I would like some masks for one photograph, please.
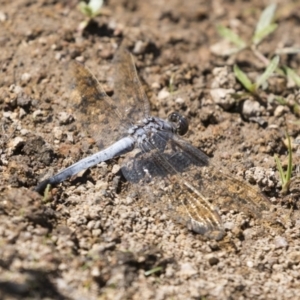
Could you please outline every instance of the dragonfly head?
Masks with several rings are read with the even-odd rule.
[[[168,117],[168,121],[172,123],[173,123],[175,130],[176,133],[180,135],[184,135],[188,130],[189,124],[188,125],[188,120],[183,116],[176,112],[172,112]]]

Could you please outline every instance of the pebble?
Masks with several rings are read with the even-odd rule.
[[[73,120],[73,119],[72,115],[65,112],[60,112],[59,115],[59,124],[61,125],[65,125],[70,124]]]
[[[217,89],[213,89],[210,91],[211,97],[212,97],[214,102],[225,110],[227,110],[231,108],[235,103],[235,101],[233,97],[230,95],[233,94],[235,92],[234,89],[229,89],[219,88],[215,88]]]
[[[175,103],[176,103],[180,105],[184,104],[185,102],[185,100],[183,98],[179,97],[175,99]]]
[[[8,153],[10,153],[10,155],[18,148],[22,146],[25,142],[25,140],[21,137],[17,137],[15,138],[9,142],[8,147]]]
[[[280,236],[276,236],[274,240],[275,247],[278,248],[285,248],[289,245],[288,244],[285,238]]]
[[[279,117],[280,117],[286,113],[288,112],[288,110],[287,106],[280,105],[278,106],[277,106],[274,112],[274,116],[278,118]]]
[[[197,270],[195,270],[192,264],[185,262],[187,263],[182,263],[180,269],[179,273],[180,275],[181,276],[187,278],[185,277],[190,277],[196,274],[197,274]]]
[[[294,251],[290,252],[287,256],[290,264],[300,264],[300,251]]]
[[[54,138],[60,141],[61,140],[63,135],[63,131],[58,127],[54,127],[53,130],[53,132]]]
[[[7,20],[7,16],[4,12],[0,11],[0,22],[5,22]]]
[[[140,40],[139,40],[135,43],[133,51],[134,54],[141,54],[145,52],[147,45],[148,44]]]
[[[254,264],[253,265],[253,261],[249,260],[246,262],[247,267],[252,268],[253,268]]]
[[[98,267],[93,267],[93,269],[91,271],[91,275],[94,277],[99,277],[101,273]]]
[[[119,172],[120,168],[120,166],[116,164],[113,166],[111,173],[112,171],[113,174],[117,174]]]
[[[39,109],[37,110],[35,110],[32,114],[33,119],[35,119],[39,116],[43,116],[43,111]]]
[[[23,73],[21,76],[21,80],[22,84],[26,85],[28,82],[29,84],[29,82],[31,78],[31,74],[29,73]]]
[[[97,237],[101,235],[102,231],[101,229],[93,229],[92,232],[92,236]]]
[[[254,116],[258,116],[262,110],[262,109],[260,105],[257,101],[253,101],[253,100],[248,99],[244,101],[242,109],[242,113],[245,118],[248,118]]]
[[[158,96],[157,95],[158,100],[163,100],[169,97],[170,95],[170,93],[165,89],[161,89],[163,90],[159,91]]]
[[[20,108],[19,113],[19,117],[20,119],[24,117],[27,113],[26,112],[23,108]]]
[[[24,136],[28,134],[30,132],[26,129],[21,129],[20,132],[21,135]]]

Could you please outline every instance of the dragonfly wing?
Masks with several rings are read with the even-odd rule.
[[[186,162],[180,162],[182,158],[180,155],[175,157],[166,153],[160,149],[154,147],[150,142],[145,142],[141,149],[137,149],[128,155],[124,165],[122,171],[126,179],[136,185],[140,193],[158,207],[167,213],[172,219],[185,225],[190,229],[196,232],[210,237],[211,238],[219,239],[223,237],[224,231],[220,217],[214,206],[188,181],[182,178],[182,174],[177,171],[187,168]],[[169,133],[165,133],[165,139],[168,138]],[[179,163],[174,167],[175,159]],[[201,161],[202,166],[207,162]]]
[[[168,132],[159,131],[152,134],[151,138],[143,143],[135,152],[132,159],[127,161],[122,170],[126,179],[138,185],[138,189],[146,195],[151,195],[151,200],[156,202],[159,207],[167,207],[166,211],[176,220],[186,223],[188,227],[195,231],[217,239],[222,237],[224,233],[221,219],[218,213],[218,209],[233,209],[247,213],[259,218],[262,210],[268,210],[270,207],[270,202],[260,193],[248,184],[229,175],[222,172],[221,169],[211,164],[207,156],[202,152],[178,136]]]
[[[81,127],[95,138],[100,148],[107,147],[124,136],[127,131],[128,125],[112,99],[107,95],[102,87],[97,80],[85,66],[74,61],[71,66],[73,82],[72,85],[72,91],[70,97],[71,108],[76,118],[77,126]]]
[[[113,64],[114,62],[114,82],[116,83],[114,87],[114,99],[118,105],[119,109],[124,115],[126,119],[130,120],[133,124],[137,124],[141,122],[144,118],[149,116],[150,107],[148,99],[145,93],[141,83],[138,77],[134,62],[133,57],[122,45],[117,51],[114,57]]]

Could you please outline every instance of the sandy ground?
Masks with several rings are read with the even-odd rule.
[[[294,176],[289,195],[282,196],[280,182],[274,159],[276,153],[286,167],[287,161],[285,129],[294,141],[299,137],[299,88],[282,76],[273,76],[265,90],[260,90],[257,97],[246,96],[238,101],[228,95],[222,98],[219,94],[246,92],[233,76],[233,64],[237,63],[252,78],[256,78],[264,69],[263,63],[248,49],[235,55],[222,56],[228,48],[216,32],[216,24],[222,24],[236,30],[244,40],[249,41],[261,12],[268,5],[268,1],[178,1],[107,1],[101,14],[81,33],[77,29],[84,16],[77,10],[77,1],[1,1],[0,7],[0,103],[1,113],[0,146],[0,299],[298,299],[300,291],[300,247],[299,184],[297,186],[297,145],[293,144]],[[177,111],[189,118],[190,126],[186,139],[213,158],[214,163],[225,168],[237,178],[246,180],[265,195],[272,203],[273,222],[266,222],[232,210],[223,214],[226,236],[220,241],[209,240],[175,223],[144,195],[132,196],[130,185],[122,176],[120,167],[123,157],[103,163],[53,188],[46,198],[32,191],[38,182],[97,150],[94,140],[81,132],[81,124],[76,123],[76,116],[68,113],[69,94],[67,64],[74,59],[83,62],[91,69],[109,95],[114,94],[111,79],[113,66],[111,61],[121,40],[126,40],[135,58],[139,74],[149,97],[153,114],[165,119],[171,111]],[[279,28],[259,46],[260,52],[270,59],[279,48],[300,47],[300,1],[278,1],[276,20]],[[290,66],[300,75],[300,56],[295,54],[280,54],[280,64]],[[279,95],[286,101],[284,106],[274,99]]]

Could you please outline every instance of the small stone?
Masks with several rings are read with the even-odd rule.
[[[89,230],[93,229],[95,224],[95,222],[96,221],[92,220],[88,222],[87,227]]]
[[[101,58],[105,59],[109,59],[113,57],[113,51],[110,49],[104,49],[99,53],[101,54],[99,54]]]
[[[162,89],[158,94],[157,98],[159,99],[157,100],[163,100],[169,97],[170,95],[170,94],[166,89]]]
[[[154,82],[153,84],[152,82],[151,88],[157,90],[160,88],[160,84],[158,82]]]
[[[0,11],[0,22],[5,22],[7,20],[7,16],[4,12]]]
[[[59,115],[59,124],[61,125],[65,125],[70,124],[73,120],[73,119],[72,115],[65,112],[60,112]]]
[[[300,251],[293,251],[289,253],[288,256],[289,263],[294,264],[300,264]]]
[[[74,141],[73,133],[72,132],[68,132],[66,133],[67,135],[67,140],[68,142],[73,143]]]
[[[63,135],[63,131],[58,127],[54,127],[53,130],[53,134],[55,138],[56,139],[60,141],[61,140]]]
[[[148,44],[140,40],[138,40],[135,44],[133,51],[134,54],[141,54],[145,52],[147,45]]]
[[[111,172],[114,174],[117,174],[119,172],[120,168],[120,166],[118,165],[114,165]]]
[[[30,105],[30,104],[32,100],[29,96],[23,93],[18,93],[17,100],[17,105],[21,107],[25,107],[29,105]]]
[[[134,201],[132,197],[126,197],[125,204],[127,205],[131,205],[133,202]]]
[[[9,91],[14,93],[17,94],[21,93],[23,91],[22,87],[14,84],[13,84],[9,87]]]
[[[277,106],[274,112],[274,116],[278,118],[279,117],[280,117],[286,113],[287,111],[288,113],[288,108],[286,106],[280,105],[278,106]]]
[[[27,113],[26,112],[23,108],[20,108],[19,113],[19,117],[20,119],[24,117],[24,115],[25,117]]]
[[[254,117],[259,115],[262,109],[260,105],[257,101],[253,101],[253,100],[248,99],[243,103],[242,112],[243,116],[248,119],[249,118],[254,116]]]
[[[85,60],[84,56],[77,56],[76,59],[76,61],[83,63]]]
[[[197,274],[197,272],[193,267],[191,263],[182,263],[181,266],[181,268],[179,272],[181,276],[186,277],[190,277],[196,274]]]
[[[93,270],[92,268],[91,273],[92,277],[99,277],[101,273],[100,272],[99,268],[97,267],[93,267]]]
[[[253,265],[253,261],[248,260],[246,263],[247,267],[252,268],[253,268],[254,264]]]
[[[231,230],[233,229],[235,225],[234,226],[234,222],[225,222],[224,225],[224,229]]]
[[[92,232],[92,236],[97,237],[101,235],[102,231],[101,229],[93,229]]]
[[[38,40],[39,43],[43,45],[46,45],[47,43],[47,39],[44,37],[40,37]]]
[[[24,136],[28,134],[30,132],[26,129],[21,129],[20,132],[22,136]]]
[[[179,97],[175,99],[175,103],[180,104],[178,105],[182,105],[186,102],[185,101],[183,98]]]
[[[59,61],[60,59],[61,61],[62,55],[63,57],[62,53],[58,52],[56,53],[55,54],[55,60]]]
[[[25,85],[30,81],[31,77],[32,76],[28,73],[23,73],[21,76],[21,81],[23,85]]]
[[[17,137],[15,138],[11,141],[9,142],[8,147],[8,151],[10,154],[10,155],[19,148],[24,145],[25,142],[23,138],[21,137]]]
[[[211,89],[210,93],[212,97],[214,102],[225,110],[227,110],[231,108],[235,103],[235,99],[230,95],[233,94],[235,92],[234,89],[227,89],[221,88]]]
[[[289,245],[288,244],[285,238],[280,236],[276,236],[274,240],[275,247],[278,248],[285,248]]]
[[[43,116],[43,111],[38,109],[39,110],[37,110],[32,113],[33,119],[35,119],[39,116]]]

